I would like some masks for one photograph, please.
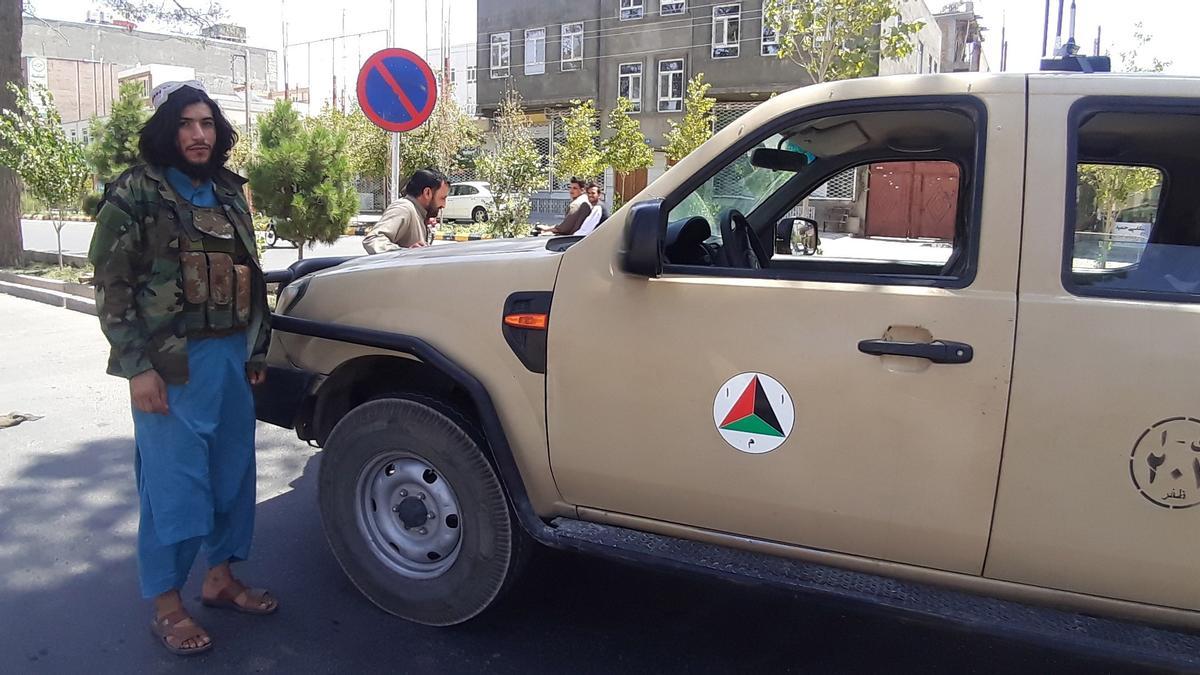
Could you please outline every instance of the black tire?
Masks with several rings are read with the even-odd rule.
[[[266,248],[274,248],[278,242],[278,237],[274,225],[270,225],[266,231],[264,237]]]
[[[444,626],[465,622],[491,606],[515,580],[529,551],[527,536],[510,510],[499,480],[482,448],[483,440],[474,426],[452,407],[418,395],[399,394],[402,398],[378,398],[353,409],[335,427],[325,445],[319,476],[319,503],[324,530],[331,549],[349,578],[367,598],[388,613],[425,625]],[[462,530],[453,561],[434,577],[418,578],[387,563],[389,555],[363,522],[378,520],[381,516],[360,506],[362,478],[391,457],[411,458],[430,466],[452,489],[457,499],[457,526]]]
[[[488,214],[485,208],[481,206],[477,206],[472,212],[472,220],[476,223],[485,223],[488,219]]]

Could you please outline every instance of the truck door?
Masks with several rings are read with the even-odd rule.
[[[1122,81],[1122,98],[1105,97],[1113,83],[1104,79],[1031,77],[1028,186],[1020,280],[1019,313],[1010,420],[986,576],[1034,585],[1178,608],[1200,609],[1200,580],[1194,565],[1200,554],[1200,417],[1200,350],[1200,189],[1200,87],[1193,81],[1162,78]]]
[[[982,570],[999,466],[1012,356],[1024,133],[1024,79],[1008,77],[981,81],[972,95],[910,96],[878,101],[860,100],[780,111],[768,103],[672,169],[647,191],[663,199],[661,218],[667,233],[664,274],[652,279],[622,273],[619,261],[627,223],[614,220],[566,253],[554,296],[548,351],[548,423],[553,473],[564,497],[573,504],[612,513],[874,558],[976,574]],[[803,210],[806,195],[818,218],[847,209],[863,214],[871,170],[915,163],[953,177],[955,226],[945,238],[868,237],[871,223],[860,223],[856,232],[823,232],[820,255],[776,254],[765,269],[750,268],[722,253],[732,245],[719,224],[731,208],[743,213],[767,244],[776,221]],[[812,163],[798,171],[763,168],[755,149],[808,154]]]

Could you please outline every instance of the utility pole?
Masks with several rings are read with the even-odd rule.
[[[245,90],[244,94],[245,108],[245,129],[248,137],[251,133],[251,80],[250,57],[250,48],[247,46],[244,53],[245,67]]]
[[[1064,5],[1064,0],[1059,0],[1058,4],[1056,33],[1056,37],[1054,45],[1054,55],[1059,57],[1059,52],[1062,46],[1062,28]]]
[[[288,15],[287,0],[280,0],[280,31],[282,32],[283,44],[283,101],[289,101],[293,99],[288,95]]]
[[[1097,33],[1094,46],[1094,55],[1098,57],[1101,55],[1101,44],[1102,26],[1097,26]]]
[[[1051,0],[1045,0],[1045,9],[1043,31],[1042,53],[1041,51],[1042,58],[1045,58],[1047,54],[1048,44],[1048,37],[1049,23]]]

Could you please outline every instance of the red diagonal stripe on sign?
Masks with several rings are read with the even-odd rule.
[[[375,70],[379,73],[394,92],[412,119],[416,119],[418,114],[416,109],[403,90],[388,70],[381,63],[375,63]]]

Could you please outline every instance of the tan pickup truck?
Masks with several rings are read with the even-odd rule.
[[[318,500],[328,541],[350,580],[379,607],[405,619],[438,626],[466,621],[487,608],[512,581],[534,543],[787,588],[1043,643],[1178,667],[1200,667],[1200,231],[1200,78],[1045,72],[873,78],[800,88],[756,107],[665,173],[589,236],[447,245],[354,259],[305,261],[282,273],[268,384],[259,394],[259,416],[323,447]]]

